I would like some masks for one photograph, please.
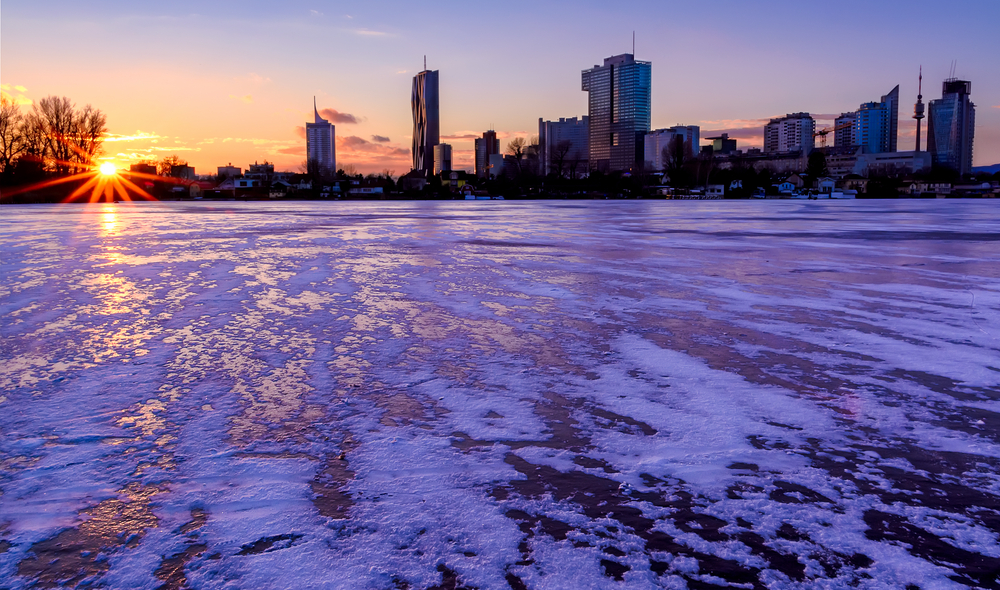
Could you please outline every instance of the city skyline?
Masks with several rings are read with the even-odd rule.
[[[89,103],[106,113],[111,134],[104,151],[123,166],[132,158],[178,155],[204,173],[230,162],[240,166],[267,159],[286,170],[297,170],[305,158],[305,122],[313,118],[306,101],[316,93],[322,117],[337,125],[338,166],[354,165],[358,170],[408,172],[412,158],[411,82],[426,52],[431,69],[441,71],[441,142],[452,144],[455,168],[474,168],[473,140],[494,127],[503,147],[511,137],[537,135],[537,121],[587,115],[587,95],[579,89],[579,73],[606,57],[630,51],[632,29],[636,30],[636,59],[652,62],[652,129],[699,124],[703,138],[726,132],[746,147],[762,147],[762,129],[769,119],[800,111],[812,113],[818,129],[833,127],[835,116],[874,99],[898,83],[902,106],[916,101],[919,66],[924,68],[926,100],[933,99],[957,59],[956,77],[972,81],[977,123],[973,166],[1000,163],[1000,86],[988,26],[1000,8],[984,2],[958,2],[946,18],[930,18],[933,2],[892,2],[873,7],[856,2],[827,3],[825,10],[778,1],[752,10],[734,2],[728,10],[640,2],[625,15],[598,4],[545,3],[532,13],[463,8],[447,18],[430,18],[403,4],[290,3],[279,8],[255,2],[234,14],[226,4],[207,7],[181,1],[167,12],[155,12],[108,0],[84,8],[56,1],[56,11],[24,2],[4,2],[2,22],[2,92],[25,103],[49,95],[66,96],[81,106]],[[489,44],[475,48],[453,36],[450,41],[432,39],[464,22],[473,27],[485,26],[539,58],[509,60],[509,52]],[[809,24],[862,7],[871,18],[852,25],[850,37],[816,41]],[[93,33],[91,59],[65,59],[80,21]],[[775,40],[760,26],[789,13],[804,26]],[[916,123],[902,107],[899,118],[898,149],[913,149]],[[920,34],[914,44],[912,29],[933,27],[935,34]],[[600,22],[602,34],[594,39],[585,31]],[[236,26],[219,28],[219,18],[231,18]],[[558,17],[560,30],[542,26]],[[528,42],[545,33],[543,47]]]

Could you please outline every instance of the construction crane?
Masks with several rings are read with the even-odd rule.
[[[852,122],[848,122],[835,126],[835,127],[823,129],[815,132],[813,135],[814,138],[818,136],[821,138],[821,147],[826,149],[827,145],[827,135],[830,133],[834,133],[840,130],[852,127],[853,123]]]

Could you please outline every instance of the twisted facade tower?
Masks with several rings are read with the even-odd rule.
[[[425,61],[425,69],[413,77],[411,104],[413,119],[412,152],[414,170],[421,170],[428,174],[433,173],[434,167],[433,147],[439,143],[439,110],[438,71],[427,71]]]

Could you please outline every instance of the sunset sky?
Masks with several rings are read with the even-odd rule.
[[[3,0],[0,18],[0,81],[4,93],[26,105],[48,95],[68,96],[80,106],[90,103],[106,113],[111,134],[104,151],[121,166],[142,158],[177,154],[204,174],[230,162],[245,169],[250,162],[269,160],[282,170],[298,170],[305,157],[304,123],[312,118],[312,96],[337,127],[338,165],[354,164],[359,171],[406,173],[410,166],[410,84],[426,53],[429,67],[440,71],[441,141],[453,144],[455,167],[472,168],[472,138],[493,127],[503,139],[537,134],[538,120],[586,115],[586,94],[580,90],[580,72],[611,55],[630,51],[634,29],[637,59],[652,61],[652,128],[683,124],[701,125],[703,138],[725,130],[739,139],[739,147],[761,146],[760,129],[768,118],[798,111],[813,112],[819,129],[830,125],[834,116],[874,100],[900,84],[900,149],[912,150],[918,67],[924,66],[924,102],[940,97],[941,83],[957,59],[956,77],[971,80],[977,118],[974,165],[1000,164],[1000,0],[750,2],[733,0],[621,2],[474,2],[187,1],[164,3]]]

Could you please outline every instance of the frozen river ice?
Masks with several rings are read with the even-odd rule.
[[[3,207],[0,223],[2,351],[0,398],[0,587],[7,588],[535,588],[996,588],[1000,562],[1000,210],[994,201],[691,202],[144,203]]]

